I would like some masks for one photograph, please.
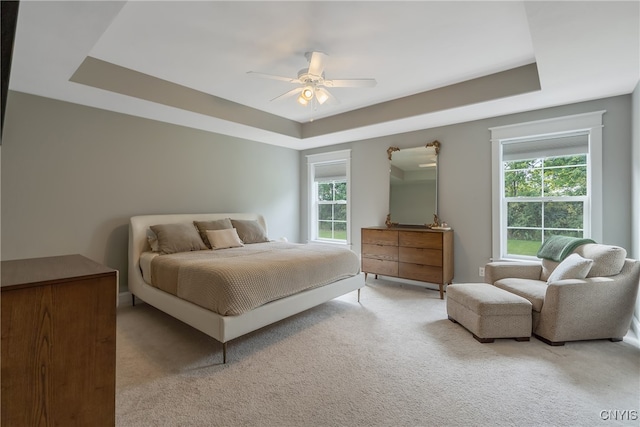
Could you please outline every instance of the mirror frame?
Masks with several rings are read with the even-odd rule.
[[[433,223],[421,225],[415,224],[401,224],[392,222],[391,217],[391,213],[388,213],[386,218],[385,225],[389,228],[395,227],[414,228],[425,228],[440,227],[440,221],[438,217],[438,207],[439,167],[439,155],[441,144],[438,140],[433,140],[435,141],[426,144],[424,148],[434,147],[435,151],[437,167],[436,172],[435,210],[433,218]],[[388,160],[391,161],[393,153],[401,150],[399,147],[391,146],[387,149]]]

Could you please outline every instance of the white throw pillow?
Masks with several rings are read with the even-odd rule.
[[[577,254],[573,253],[564,259],[553,271],[549,276],[547,283],[554,282],[565,279],[585,279],[593,264],[593,260],[584,258]]]
[[[577,248],[575,252],[585,258],[592,259],[594,263],[587,277],[603,277],[616,275],[620,273],[624,265],[627,253],[624,248],[616,246],[600,244],[587,244]]]
[[[236,228],[230,228],[232,229],[212,230],[206,230],[206,234],[208,239],[212,246],[212,249],[221,249],[239,247],[245,246],[239,237]]]

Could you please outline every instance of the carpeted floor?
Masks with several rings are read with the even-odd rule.
[[[146,304],[118,309],[116,421],[118,426],[527,426],[639,425],[640,397],[640,349],[626,342],[597,341],[569,343],[563,347],[551,347],[533,338],[530,342],[499,340],[491,344],[480,344],[462,327],[447,320],[445,301],[440,300],[437,291],[370,278],[358,304],[355,292],[228,343],[228,364],[223,365],[220,343]]]

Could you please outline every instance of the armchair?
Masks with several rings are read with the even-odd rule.
[[[587,260],[594,260],[584,278],[578,273],[576,278],[568,274],[558,277],[552,273],[562,264],[544,259],[540,262],[489,262],[485,268],[485,282],[528,299],[532,304],[532,331],[535,336],[550,345],[563,345],[567,341],[599,339],[609,339],[613,341],[620,341],[628,331],[631,322],[640,283],[640,261],[626,258],[626,252],[623,248],[599,244],[585,244],[577,248],[572,252]]]

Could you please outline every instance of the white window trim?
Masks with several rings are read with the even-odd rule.
[[[590,193],[590,206],[585,207],[590,210],[590,237],[598,242],[602,242],[603,220],[603,195],[602,191],[603,175],[603,164],[602,117],[606,110],[593,112],[490,128],[492,152],[492,260],[505,259],[501,252],[506,243],[500,244],[507,239],[502,226],[504,214],[501,209],[502,205],[501,201],[504,190],[503,186],[504,182],[502,174],[502,143],[509,140],[542,137],[554,134],[569,133],[579,131],[586,131],[589,135],[589,154],[590,158],[587,183]]]
[[[351,182],[350,175],[351,149],[338,151],[307,155],[308,187],[308,211],[309,215],[308,230],[308,241],[319,243],[342,244],[345,243],[331,242],[324,240],[318,240],[316,233],[317,211],[315,208],[315,165],[345,161],[346,165],[347,204],[347,244],[350,248],[352,244],[351,233]]]

